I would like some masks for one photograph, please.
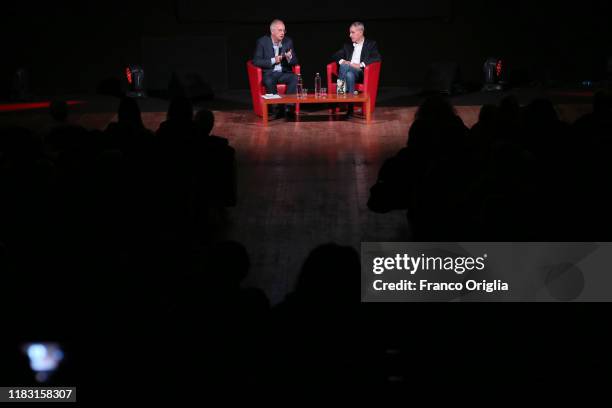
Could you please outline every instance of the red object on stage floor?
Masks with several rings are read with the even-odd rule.
[[[375,111],[376,99],[378,90],[381,67],[382,63],[380,62],[374,62],[374,63],[367,65],[364,71],[364,78],[363,83],[356,83],[356,90],[362,92],[369,94],[371,107],[371,112]],[[336,82],[338,75],[338,65],[335,61],[327,65],[327,71],[328,93],[336,93]],[[365,111],[365,106],[363,106],[361,111]]]
[[[262,69],[255,66],[250,59],[247,63],[247,69],[251,94],[252,98],[254,113],[259,116],[263,116],[262,107],[261,96],[266,94],[265,88],[262,81],[263,80]],[[278,83],[277,88],[279,94],[286,94],[286,85]],[[301,73],[299,65],[295,65],[292,70],[296,75]],[[299,113],[299,103],[296,106],[296,113]]]
[[[20,111],[40,109],[49,108],[51,103],[52,102],[46,101],[44,102],[26,102],[18,103],[0,104],[0,112],[5,112]],[[67,101],[67,105],[76,105],[84,103],[83,101]]]

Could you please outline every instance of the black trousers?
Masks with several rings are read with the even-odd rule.
[[[263,78],[263,82],[267,93],[277,94],[277,84],[282,83],[287,85],[287,94],[297,94],[297,77],[294,73],[286,72],[276,72],[272,71],[264,73]]]

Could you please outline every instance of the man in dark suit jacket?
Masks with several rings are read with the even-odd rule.
[[[287,94],[296,94],[297,90],[297,77],[292,71],[292,67],[298,63],[292,40],[288,37],[284,37],[286,32],[284,23],[280,20],[274,20],[270,26],[271,35],[262,37],[257,40],[253,61],[254,65],[262,68],[263,74],[263,82],[267,93],[273,94],[277,94],[277,84],[282,83],[287,84]]]
[[[354,22],[349,29],[349,35],[352,42],[346,44],[338,51],[334,54],[333,58],[339,65],[339,72],[338,77],[346,82],[346,93],[354,93],[356,82],[363,81],[363,69],[371,63],[381,61],[381,56],[378,50],[376,42],[364,37],[364,25],[360,22]]]

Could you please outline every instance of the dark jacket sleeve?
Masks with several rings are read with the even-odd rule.
[[[291,66],[297,65],[298,63],[298,59],[296,51],[293,44],[292,40],[290,40],[287,45],[286,47],[287,49],[291,49],[292,55],[292,59],[287,63]]]
[[[345,47],[343,46],[342,48],[332,55],[332,60],[338,63],[342,59],[347,59]]]
[[[253,58],[253,63],[254,65],[263,69],[270,69],[274,66],[271,61],[271,57],[266,59],[265,52],[265,45],[263,40],[259,39],[256,44],[256,46]]]
[[[366,64],[366,66],[372,63],[376,62],[380,62],[382,59],[380,54],[378,50],[377,44],[375,41],[371,41],[370,44],[370,51],[366,60],[362,61]]]

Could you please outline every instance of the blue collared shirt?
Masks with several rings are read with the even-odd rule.
[[[281,63],[275,64],[275,58],[272,58],[271,61],[274,66],[273,72],[282,72],[282,67]],[[282,48],[282,42],[277,44],[275,44],[273,40],[272,42],[275,54],[275,56],[278,56],[281,48]]]

